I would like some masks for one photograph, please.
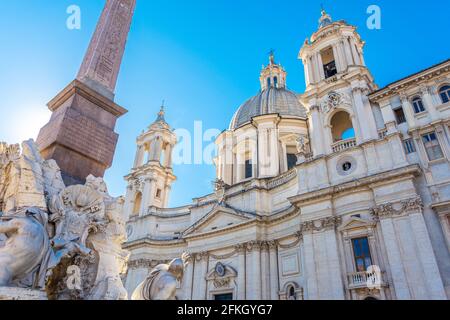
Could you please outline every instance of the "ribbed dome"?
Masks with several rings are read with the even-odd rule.
[[[230,125],[230,130],[234,130],[249,122],[254,117],[269,114],[279,114],[282,116],[297,117],[306,118],[306,110],[298,100],[296,94],[283,88],[270,87],[262,91],[257,95],[250,99],[241,106],[236,113]]]

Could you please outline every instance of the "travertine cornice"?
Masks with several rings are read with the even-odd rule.
[[[127,242],[122,245],[123,248],[129,250],[148,246],[169,247],[179,247],[185,244],[185,240],[181,239],[171,240],[158,240],[147,237],[147,238],[140,239]]]
[[[146,259],[143,258],[139,259],[131,261],[128,262],[128,268],[131,269],[147,268],[148,269],[156,267],[158,265],[162,264],[166,264],[170,262],[169,260],[162,260]]]
[[[428,81],[434,78],[442,77],[450,72],[450,59],[439,64],[405,78],[392,83],[381,89],[377,91],[370,94],[369,97],[371,101],[376,102],[387,99],[391,96],[400,94],[400,92],[404,91],[412,87],[416,87],[420,84]]]
[[[360,187],[371,187],[372,184],[381,183],[385,183],[398,178],[417,175],[420,171],[420,167],[416,164],[376,174],[353,181],[347,182],[337,185],[309,192],[288,198],[291,203],[298,207],[308,202],[321,200],[331,196],[332,197],[337,194],[353,190]]]

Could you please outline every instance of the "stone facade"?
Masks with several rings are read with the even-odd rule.
[[[128,239],[124,246],[131,254],[125,285],[130,294],[143,281],[152,267],[189,252],[193,258],[178,289],[178,298],[190,300],[236,299],[275,300],[332,299],[341,300],[386,299],[448,299],[450,295],[450,217],[450,128],[450,106],[445,91],[450,82],[449,60],[379,89],[364,61],[363,42],[354,27],[342,21],[335,22],[323,11],[318,29],[304,44],[299,55],[305,70],[307,88],[303,94],[295,94],[285,89],[286,73],[271,55],[270,64],[261,71],[261,92],[240,107],[227,130],[218,137],[217,180],[215,193],[197,199],[185,207],[170,209],[163,202],[155,206],[152,196],[134,215],[132,208],[136,198],[131,185],[126,197],[125,215],[130,217],[127,225]],[[144,179],[149,172],[159,172],[165,165],[159,165],[147,172],[133,169],[126,181]]]

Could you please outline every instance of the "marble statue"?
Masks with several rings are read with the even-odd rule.
[[[182,283],[185,268],[190,261],[191,258],[189,254],[184,253],[181,258],[175,259],[168,264],[163,264],[159,265],[152,270],[146,279],[135,290],[132,296],[132,300],[177,300],[176,293],[178,283]]]
[[[109,196],[104,179],[91,176],[87,177],[85,185],[80,185],[65,187],[59,168],[53,160],[46,161],[41,157],[33,140],[22,143],[22,153],[17,145],[9,146],[4,143],[0,143],[0,212],[6,212],[0,215],[0,298],[3,292],[10,292],[11,288],[20,288],[39,291],[36,295],[41,297],[44,290],[48,299],[53,300],[75,299],[80,300],[124,300],[128,298],[127,293],[122,283],[121,276],[125,271],[129,254],[120,247],[126,239],[125,219],[122,215],[124,199]]]
[[[117,199],[109,196],[104,179],[88,176],[84,186],[79,185],[67,187],[59,194],[53,197],[49,207],[51,212],[49,220],[55,223],[56,231],[52,243],[59,262],[58,271],[51,276],[47,289],[52,297],[58,299],[115,300],[127,300],[127,293],[121,281],[120,275],[124,270],[129,254],[121,249],[121,245],[126,239],[125,221],[121,217],[123,202],[121,198]],[[72,266],[76,266],[80,271],[82,287],[76,290],[60,285],[67,282],[72,275],[65,271]]]
[[[298,153],[303,155],[307,153],[308,151],[309,140],[304,136],[300,135],[296,140],[297,151]]]
[[[0,232],[6,235],[7,240],[3,247],[0,247],[0,287],[13,286],[15,285],[20,287],[27,286],[26,280],[32,279],[28,286],[40,289],[45,286],[45,282],[47,270],[55,265],[55,258],[50,245],[48,234],[46,229],[48,221],[47,213],[37,208],[29,208],[23,214],[9,215],[4,215],[0,216]]]

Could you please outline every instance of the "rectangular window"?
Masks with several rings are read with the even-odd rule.
[[[156,194],[156,198],[160,199],[161,197],[162,190],[161,189],[157,189]]]
[[[416,151],[416,149],[414,143],[412,139],[407,139],[405,140],[404,141],[404,147],[407,154],[415,153]]]
[[[218,294],[214,296],[214,300],[219,301],[232,301],[233,299],[233,295],[232,293],[228,293],[226,294]]]
[[[253,165],[251,160],[250,159],[245,161],[245,179],[248,179],[253,177]]]
[[[372,261],[369,245],[368,239],[369,238],[365,237],[364,238],[352,239],[354,255],[356,266],[357,272],[362,272],[367,271],[368,268],[373,264]]]
[[[422,136],[423,141],[429,160],[431,161],[443,158],[444,156],[438,140],[435,132],[432,132]]]
[[[287,154],[287,158],[288,170],[290,170],[296,166],[297,162],[297,156],[294,154]]]
[[[403,109],[401,106],[400,108],[394,109],[394,115],[395,113],[396,120],[398,124],[405,123],[406,121],[406,120]]]

